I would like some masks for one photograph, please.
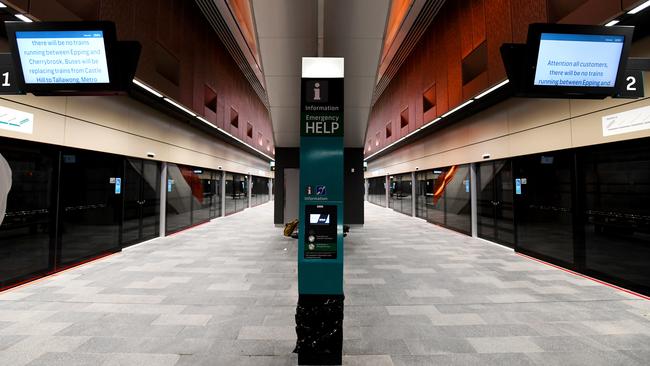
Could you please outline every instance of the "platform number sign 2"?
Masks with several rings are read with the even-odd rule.
[[[643,72],[639,70],[628,70],[625,74],[623,84],[619,90],[617,97],[620,98],[639,98],[644,97],[644,93]]]
[[[14,65],[13,60],[11,54],[5,53],[0,53],[0,94],[5,95],[9,95],[24,94],[20,89],[16,81]]]

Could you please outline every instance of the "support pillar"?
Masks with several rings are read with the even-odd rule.
[[[301,111],[299,237],[298,246],[298,282],[299,298],[296,313],[296,323],[298,363],[302,365],[340,365],[342,361],[343,323],[343,209],[344,195],[343,191],[344,173],[343,122],[343,58],[303,58],[303,77],[301,83]]]
[[[471,233],[472,237],[478,237],[478,227],[477,196],[478,191],[477,182],[477,163],[470,163],[470,194],[471,216]]]
[[[388,208],[390,207],[389,198],[390,200],[390,175],[386,175],[385,178],[385,184],[384,182],[385,190],[385,207]]]
[[[411,194],[412,200],[411,198],[412,208],[412,217],[416,217],[416,191],[417,193],[416,186],[416,172],[411,172],[411,179],[412,183]]]
[[[226,194],[226,172],[222,171],[221,172],[221,217],[225,217]]]
[[[167,173],[168,167],[166,162],[161,162],[160,179],[160,203],[159,230],[159,236],[163,238],[166,234],[166,203],[168,188],[169,183],[168,182]]]
[[[246,207],[251,208],[252,206],[252,184],[253,186],[252,175],[248,173],[247,195],[248,197],[248,206]]]

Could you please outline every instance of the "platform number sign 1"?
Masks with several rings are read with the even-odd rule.
[[[621,98],[640,98],[644,97],[644,91],[643,72],[639,70],[628,70],[625,74],[623,82],[618,94],[616,97]]]
[[[14,65],[12,55],[8,53],[0,53],[0,94],[5,95],[9,95],[24,94],[20,89],[16,81]]]

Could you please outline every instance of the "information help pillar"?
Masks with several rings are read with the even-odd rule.
[[[301,88],[300,195],[298,266],[299,298],[296,317],[297,346],[298,360],[300,365],[341,365],[342,354],[343,328],[343,161],[344,154],[343,145],[343,58],[303,58]]]

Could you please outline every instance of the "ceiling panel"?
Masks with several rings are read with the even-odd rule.
[[[325,56],[341,56],[346,59],[345,70],[345,147],[363,147],[366,129],[381,49],[390,0],[325,0]]]
[[[317,50],[316,37],[312,38],[264,38],[260,41],[262,49],[264,70],[266,76],[295,76],[299,77],[301,73],[301,58],[305,55],[317,55]]]
[[[300,107],[300,77],[294,76],[266,76],[267,87],[275,91],[269,98],[272,107]]]
[[[301,58],[318,56],[318,0],[252,0],[272,118],[276,147],[299,147],[299,118]],[[369,109],[390,0],[324,0],[324,42],[323,57],[345,57],[345,147],[363,147]]]
[[[317,56],[318,12],[318,0],[252,0],[257,29],[261,55],[267,86],[274,133],[275,147],[299,147],[299,105],[301,65],[301,58],[305,56]]]
[[[383,39],[385,26],[388,14],[390,0],[325,0],[325,31],[326,39],[331,38],[376,38]]]
[[[298,106],[293,107],[271,107],[271,115],[273,120],[274,134],[276,142],[275,146],[284,147],[295,147],[299,146],[299,117],[300,113]]]
[[[344,145],[347,147],[363,147],[368,116],[370,109],[369,107],[346,107],[344,114]]]
[[[345,76],[367,76],[376,77],[378,58],[370,57],[354,57],[354,55],[379,55],[382,42],[381,38],[351,38],[344,41],[344,39],[326,40],[326,54],[333,56],[341,55],[341,57],[349,56],[345,60]]]
[[[258,35],[268,38],[317,38],[317,23],[318,17],[316,0],[253,0],[254,14],[256,18]]]
[[[374,86],[374,76],[358,77],[354,76],[347,78],[346,76],[345,85],[345,108],[354,107],[369,107],[372,95],[372,91]]]

